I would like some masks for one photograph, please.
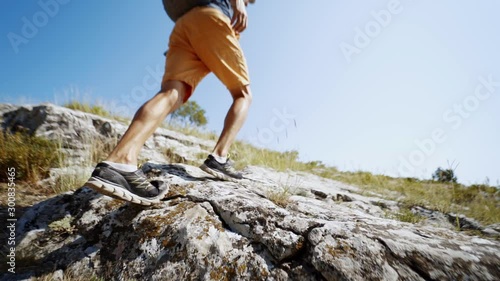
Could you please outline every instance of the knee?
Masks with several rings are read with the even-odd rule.
[[[242,89],[234,90],[230,91],[233,98],[233,100],[241,99],[245,100],[248,104],[251,104],[252,100],[252,95],[250,87],[248,85],[241,88]]]
[[[184,82],[178,81],[165,81],[167,82],[163,83],[160,91],[157,95],[163,98],[168,99],[173,99],[182,104],[187,96],[189,95],[190,87],[186,84]]]

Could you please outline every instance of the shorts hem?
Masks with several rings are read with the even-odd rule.
[[[192,95],[197,85],[197,83],[188,81],[189,79],[173,76],[165,76],[162,81],[162,85],[163,84],[168,81],[178,81],[182,82],[186,84],[190,87],[189,92],[186,92],[184,97],[183,102],[184,104]]]

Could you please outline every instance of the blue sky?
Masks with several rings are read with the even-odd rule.
[[[249,63],[254,100],[249,117],[239,137],[261,146],[281,150],[298,149],[303,160],[321,160],[342,170],[364,170],[396,176],[411,176],[428,178],[437,167],[448,167],[448,162],[458,163],[456,173],[461,183],[483,183],[487,177],[495,186],[500,179],[500,39],[498,35],[500,2],[492,0],[478,1],[341,1],[327,0],[303,1],[259,1],[248,8],[250,17],[249,28],[243,34],[241,42]],[[21,104],[47,102],[63,103],[71,99],[102,103],[121,113],[132,115],[141,104],[157,92],[163,69],[169,34],[173,26],[163,10],[161,1],[97,1],[57,0],[23,1],[6,0],[0,2],[0,73],[0,101]],[[193,97],[207,112],[209,130],[220,131],[231,99],[224,87],[213,75],[209,75],[200,85]]]

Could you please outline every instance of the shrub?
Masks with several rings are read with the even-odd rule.
[[[0,167],[1,171],[5,171],[12,166],[16,169],[16,179],[19,180],[34,183],[48,176],[49,169],[53,167],[57,167],[60,162],[62,156],[58,151],[58,144],[52,141],[42,138],[21,133],[11,134],[3,131],[0,135]],[[0,175],[0,182],[7,182],[7,177],[6,173],[2,172]]]
[[[432,176],[432,179],[439,182],[450,182],[455,183],[457,182],[457,178],[454,173],[454,170],[452,169],[443,169],[439,167],[434,173]]]
[[[205,115],[205,110],[200,107],[199,104],[194,101],[188,101],[170,115],[170,118],[177,121],[186,126],[189,125],[199,126],[203,126],[207,124],[207,119]]]

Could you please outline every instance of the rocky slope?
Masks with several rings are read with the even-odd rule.
[[[196,167],[184,164],[167,164],[163,151],[167,148],[180,159],[196,160],[198,153],[206,153],[214,143],[163,129],[159,129],[146,145],[141,156],[150,161],[141,167],[151,178],[169,181],[170,191],[162,204],[147,209],[103,196],[85,187],[53,197],[37,204],[27,210],[17,224],[17,275],[3,274],[0,280],[20,280],[49,274],[56,279],[65,274],[76,276],[98,276],[108,280],[500,280],[500,241],[464,235],[448,229],[400,222],[385,218],[386,210],[397,209],[396,202],[358,195],[356,187],[304,173],[292,172],[279,172],[259,167],[248,167],[245,171],[245,179],[237,183],[215,181]],[[2,104],[0,110],[4,129],[18,130],[22,127],[34,134],[54,139],[63,139],[73,170],[81,169],[78,163],[87,157],[89,140],[106,141],[122,134],[126,126],[115,121],[51,105],[21,108]],[[276,205],[277,197],[285,189],[294,193],[285,204]],[[54,170],[54,177],[69,170]]]

